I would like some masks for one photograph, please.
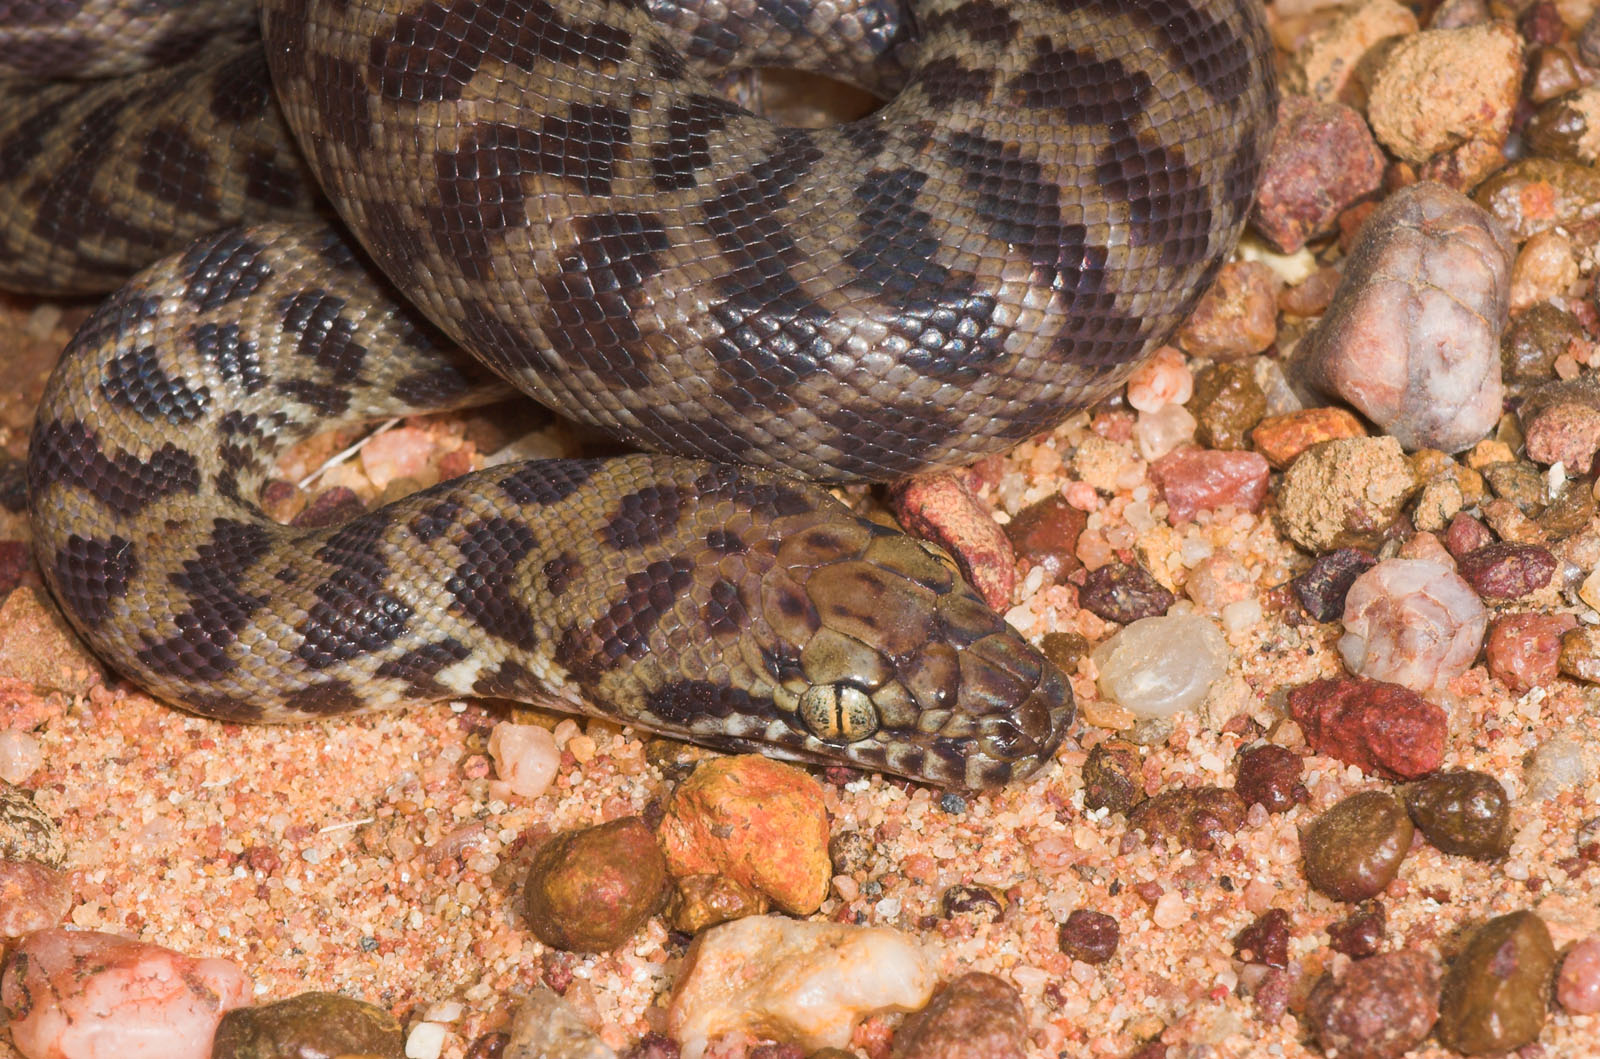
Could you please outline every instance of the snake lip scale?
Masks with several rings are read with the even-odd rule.
[[[1066,678],[977,598],[942,552],[858,517],[812,481],[891,480],[1004,450],[1116,386],[1189,310],[1237,239],[1270,138],[1275,92],[1262,13],[1251,0],[863,0],[819,6],[776,0],[725,6],[689,0],[265,0],[259,42],[230,30],[181,66],[76,83],[0,82],[0,287],[85,292],[121,286],[77,333],[46,389],[29,452],[29,493],[41,570],[70,620],[113,666],[159,696],[209,717],[294,721],[467,694],[522,698],[728,749],[878,769],[945,786],[989,787],[1028,775],[1053,756],[1074,716]],[[654,454],[507,465],[449,481],[335,527],[313,530],[273,524],[256,502],[278,456],[297,439],[340,423],[468,406],[505,393],[506,383]],[[725,100],[708,77],[747,64],[821,69],[893,97],[867,119],[825,129],[784,128]],[[147,51],[167,56],[178,29],[167,27]],[[0,53],[19,20],[0,16]]]

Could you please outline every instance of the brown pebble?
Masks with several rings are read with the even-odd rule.
[[[503,1031],[494,1031],[477,1036],[468,1046],[464,1059],[503,1059],[506,1046],[510,1039],[509,1034]]]
[[[1575,315],[1548,302],[1539,302],[1514,318],[1501,340],[1502,371],[1507,384],[1526,385],[1545,382],[1554,378],[1554,368],[1557,357],[1569,352],[1583,343],[1582,329]]]
[[[1538,916],[1527,910],[1493,918],[1473,933],[1444,978],[1437,1031],[1441,1043],[1467,1055],[1497,1054],[1517,1049],[1536,1040],[1546,1020],[1549,984],[1555,968],[1556,953],[1548,928]]]
[[[1539,514],[1544,508],[1547,489],[1546,477],[1536,466],[1526,461],[1505,461],[1488,465],[1482,470],[1482,474],[1494,495],[1515,504],[1518,510],[1531,517]]]
[[[834,875],[852,875],[869,871],[876,858],[876,852],[873,840],[860,830],[843,830],[832,835],[828,842],[828,851]]]
[[[1288,966],[1289,914],[1285,909],[1270,909],[1237,934],[1234,939],[1235,956],[1241,961],[1281,968]]]
[[[1567,631],[1561,637],[1558,658],[1558,668],[1560,672],[1586,683],[1600,684],[1600,628],[1592,626],[1578,626]]]
[[[637,817],[625,817],[595,827],[563,833],[549,840],[534,856],[524,888],[524,907],[530,928],[539,940],[552,947],[570,951],[607,952],[631,938],[668,901],[669,889],[666,863],[654,833]]]
[[[1550,502],[1536,518],[1539,528],[1550,542],[1556,542],[1566,539],[1587,528],[1596,515],[1596,496],[1585,480],[1568,483],[1554,500]]]
[[[355,1055],[377,1059],[403,1059],[405,1038],[400,1023],[388,1012],[373,1005],[338,994],[309,991],[279,1002],[232,1010],[223,1015],[217,1027],[212,1048],[211,1059],[271,1059]]]
[[[1362,903],[1345,918],[1329,925],[1330,947],[1336,951],[1357,959],[1369,957],[1380,951],[1386,935],[1386,909],[1381,901],[1371,900]]]
[[[1090,654],[1093,646],[1086,637],[1074,632],[1051,632],[1044,635],[1040,642],[1040,650],[1048,660],[1064,673],[1070,674],[1076,671],[1079,662]]]
[[[1312,237],[1332,232],[1339,214],[1358,199],[1380,188],[1385,160],[1361,115],[1347,105],[1285,94],[1279,104],[1277,136],[1266,162],[1253,218],[1255,229],[1280,253],[1295,253]]]
[[[1398,800],[1384,791],[1365,791],[1346,797],[1309,825],[1301,834],[1301,846],[1307,880],[1314,889],[1336,900],[1355,903],[1378,895],[1395,878],[1410,846],[1415,828]]]
[[[65,846],[55,821],[34,803],[32,792],[0,780],[0,859],[15,861],[31,861],[52,869],[59,869],[64,865],[66,856]]]
[[[1398,1059],[1425,1040],[1439,1013],[1440,973],[1436,963],[1421,953],[1404,951],[1371,957],[1352,963],[1339,974],[1325,973],[1312,990],[1305,1010],[1314,1036],[1326,1054],[1343,1059]]]
[[[1166,791],[1142,803],[1129,814],[1129,830],[1142,830],[1153,845],[1170,840],[1187,849],[1213,849],[1221,837],[1235,833],[1243,826],[1247,808],[1241,797],[1232,790],[1210,785]]]
[[[1142,753],[1137,745],[1122,739],[1109,739],[1098,743],[1090,749],[1082,771],[1085,807],[1091,810],[1105,809],[1115,813],[1125,813],[1145,797],[1142,773]]]
[[[1272,743],[1264,743],[1245,750],[1239,756],[1234,789],[1247,805],[1260,804],[1271,813],[1285,812],[1308,800],[1309,795],[1301,780],[1304,766],[1302,756],[1286,748]]]
[[[1493,860],[1505,856],[1510,844],[1510,808],[1508,796],[1499,781],[1482,772],[1460,769],[1436,774],[1406,787],[1402,796],[1411,819],[1429,842],[1443,852],[1483,860]]]
[[[934,996],[927,1006],[909,1017],[893,1037],[891,1059],[1025,1059],[1028,1025],[1023,1001],[1014,987],[996,976],[983,973],[970,973],[960,976]]]
[[[1072,911],[1058,929],[1057,940],[1061,952],[1076,960],[1093,965],[1103,964],[1115,954],[1120,938],[1119,925],[1113,917],[1104,913],[1080,908]]]
[[[1244,449],[1248,444],[1250,431],[1264,418],[1267,407],[1266,397],[1256,379],[1252,365],[1246,361],[1217,363],[1199,374],[1194,383],[1193,395],[1186,406],[1196,420],[1196,440],[1204,447],[1222,450]]]
[[[1089,572],[1079,592],[1079,602],[1083,608],[1106,620],[1126,624],[1145,618],[1163,615],[1175,600],[1174,594],[1162,586],[1148,571],[1136,565],[1113,562]]]
[[[366,509],[359,496],[348,487],[336,486],[317,494],[289,523],[297,528],[310,529],[340,525],[364,514]]]
[[[1225,360],[1262,352],[1276,339],[1276,298],[1281,282],[1267,265],[1253,260],[1224,263],[1212,285],[1176,332],[1173,340],[1189,354],[1217,360]]]
[[[764,914],[770,909],[770,902],[764,894],[727,877],[714,874],[698,874],[678,878],[667,908],[667,918],[671,928],[689,934],[696,934],[709,927],[747,916]]]
[[[1069,504],[1057,493],[1020,510],[1004,528],[1018,559],[1033,566],[1044,566],[1050,578],[1058,581],[1082,566],[1076,555],[1077,541],[1087,521],[1087,513]]]

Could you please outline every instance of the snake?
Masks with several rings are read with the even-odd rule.
[[[63,81],[40,60],[0,87],[0,286],[109,295],[74,336],[45,389],[26,467],[38,565],[69,621],[113,668],[161,699],[223,721],[288,722],[469,695],[529,701],[727,750],[881,771],[940,786],[991,787],[1028,776],[1054,757],[1075,717],[1070,682],[976,594],[948,553],[852,511],[827,485],[887,481],[971,463],[1049,429],[1118,386],[1191,310],[1237,242],[1271,140],[1276,93],[1264,16],[1253,0],[265,0],[256,25],[222,31],[169,62],[183,27],[155,27],[149,69]],[[639,451],[623,456],[503,464],[462,476],[331,526],[278,524],[262,508],[277,459],[300,438],[346,423],[472,406],[510,387]],[[726,70],[792,66],[860,85],[887,101],[863,118],[810,128],[779,123],[729,99]],[[109,2],[0,4],[0,36],[67,21],[47,11]]]

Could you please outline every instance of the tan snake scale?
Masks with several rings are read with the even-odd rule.
[[[1237,239],[1270,135],[1275,94],[1263,18],[1251,0],[924,0],[816,4],[809,0],[267,0],[262,44],[227,29],[180,67],[162,63],[187,27],[152,29],[152,69],[110,81],[0,83],[0,287],[100,291],[168,253],[111,297],[76,336],[48,388],[30,449],[29,491],[41,568],[67,615],[108,662],[156,694],[210,717],[283,721],[474,693],[548,703],[721,747],[880,769],[946,785],[988,786],[1030,773],[1054,753],[1074,715],[1065,678],[978,600],[941,552],[857,517],[808,480],[888,480],[1004,450],[1114,387],[1191,307]],[[538,400],[658,455],[507,465],[456,479],[335,528],[277,526],[256,505],[277,456],[297,439],[343,421],[462,406],[499,393],[500,383],[457,358],[455,344]],[[783,127],[725,101],[707,75],[746,64],[809,67],[872,88],[890,101],[862,120],[819,130]],[[95,21],[83,12],[182,6],[131,0],[0,0],[0,50]],[[40,52],[0,74],[61,74]],[[314,215],[323,194],[360,249]],[[96,74],[121,66],[86,44]]]

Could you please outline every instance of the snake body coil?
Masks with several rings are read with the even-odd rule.
[[[1270,133],[1273,85],[1261,13],[1240,0],[1008,0],[720,5],[560,0],[267,0],[261,21],[280,120],[250,51],[226,53],[243,79],[203,81],[206,104],[161,102],[164,73],[137,75],[138,106],[109,86],[18,85],[0,95],[0,262],[0,282],[38,290],[60,266],[80,290],[152,256],[167,206],[122,216],[118,202],[177,188],[212,227],[308,199],[271,132],[285,119],[332,207],[397,290],[497,375],[560,410],[669,457],[526,465],[456,480],[328,532],[276,527],[254,505],[275,455],[298,435],[341,420],[460,405],[489,386],[449,358],[428,322],[391,303],[336,233],[283,224],[209,237],[124,287],[78,334],[42,404],[29,466],[40,565],[71,618],[113,663],[159,694],[213,716],[279,720],[473,692],[545,700],[709,743],[877,767],[942,783],[994,784],[1032,770],[1056,748],[1073,713],[1062,676],[986,610],[937,553],[857,519],[817,489],[741,464],[818,478],[883,480],[971,460],[1038,432],[1119,382],[1191,307],[1238,236]],[[781,127],[725,101],[704,71],[725,64],[817,65],[895,96],[867,119],[820,131]],[[226,179],[196,134],[203,113],[228,115],[253,162]],[[86,115],[127,141],[137,160],[116,163],[82,135]]]

